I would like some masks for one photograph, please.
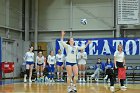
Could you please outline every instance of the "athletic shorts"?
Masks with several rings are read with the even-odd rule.
[[[32,61],[26,61],[26,65],[31,65],[35,63]]]
[[[56,65],[58,66],[62,66],[63,64],[63,62],[57,62]]]
[[[85,62],[78,62],[79,65],[85,65],[87,63]]]
[[[118,62],[117,60],[116,65],[118,68],[123,68],[124,66],[123,67],[123,62]]]
[[[54,64],[50,64],[48,67],[48,71],[50,72],[54,72],[55,71]]]
[[[74,63],[66,62],[66,66],[73,66],[78,64],[76,63]]]
[[[38,66],[43,66],[45,64],[41,63],[43,64],[39,64],[37,63]]]

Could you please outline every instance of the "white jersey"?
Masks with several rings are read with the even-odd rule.
[[[67,44],[62,40],[61,39],[61,44],[65,47],[67,56],[66,57],[66,62],[73,63],[77,63],[76,60],[76,56],[78,52],[78,50],[84,49],[86,47],[84,46],[81,47],[77,46],[71,46]]]
[[[64,62],[65,58],[64,54],[56,54],[56,61],[59,62]]]
[[[78,62],[78,64],[86,64],[87,57],[87,53],[85,52],[80,53],[82,52],[78,52],[77,56]]]
[[[41,57],[37,56],[36,59],[36,64],[44,64],[44,60],[45,60],[44,56]]]
[[[25,57],[24,55],[24,59],[25,61],[34,62],[34,53],[32,52],[26,52]]]
[[[124,56],[125,57],[123,50],[121,53],[119,51],[115,51],[114,56],[116,59],[116,61],[121,62],[125,61],[124,60]]]
[[[49,55],[48,58],[47,62],[50,64],[55,64],[56,62],[55,56],[53,56]]]

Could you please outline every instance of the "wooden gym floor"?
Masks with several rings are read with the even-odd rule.
[[[15,81],[15,80],[11,82],[11,80],[7,81],[1,81],[0,88],[0,93],[67,93],[67,88],[66,83],[35,83],[37,82],[29,83],[24,83],[21,81]],[[77,84],[77,88],[78,92],[76,93],[111,93],[111,91],[109,89],[109,84],[99,83],[79,83]],[[127,84],[128,89],[124,91],[125,90],[120,90],[119,85],[117,84],[115,84],[115,92],[113,93],[140,93],[140,83],[136,83],[138,84]],[[4,83],[5,82],[7,83]]]

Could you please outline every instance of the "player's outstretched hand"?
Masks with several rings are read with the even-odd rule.
[[[91,44],[93,42],[90,40],[88,40],[88,44]]]
[[[63,29],[61,32],[61,36],[64,36],[65,35],[65,31]]]

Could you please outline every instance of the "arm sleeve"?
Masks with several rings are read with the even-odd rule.
[[[60,41],[63,46],[63,47],[67,48],[68,46],[68,44],[67,44],[62,40]]]
[[[33,52],[33,59],[33,61],[35,57],[34,56],[35,56]]]
[[[77,60],[78,60],[82,57],[80,57],[80,53],[78,52],[77,56]]]
[[[65,62],[66,58],[65,60],[65,55],[63,53],[63,62]]]
[[[123,51],[124,59],[125,57],[125,53]]]
[[[49,65],[50,62],[50,56],[48,56],[47,61]]]
[[[84,54],[83,58],[86,59],[87,59],[87,53],[85,51]]]
[[[56,57],[54,57],[54,62],[56,65]]]
[[[43,55],[42,59],[44,69],[45,67],[45,57]]]
[[[56,55],[56,61],[58,61],[58,55]]]
[[[117,54],[117,53],[116,51],[114,54],[114,58]]]
[[[95,65],[95,71],[97,68],[97,62]]]
[[[26,52],[23,58],[25,62],[26,61],[27,55],[27,53]]]
[[[35,65],[36,67],[37,65],[38,59],[38,55],[36,58]]]

